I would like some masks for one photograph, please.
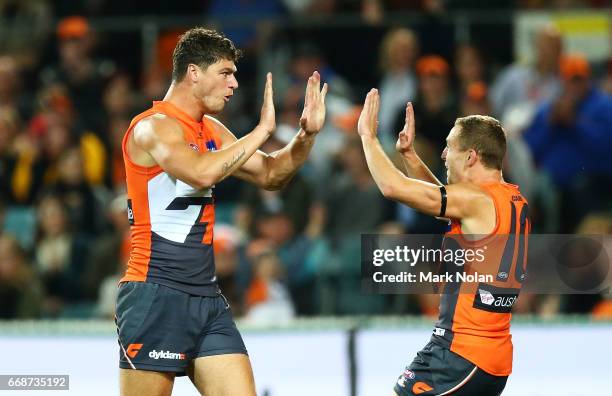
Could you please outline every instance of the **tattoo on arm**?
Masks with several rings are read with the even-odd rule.
[[[245,155],[245,151],[244,147],[242,147],[242,151],[238,153],[234,156],[230,162],[225,162],[222,167],[222,172],[224,176],[228,174],[234,170],[235,169],[233,169],[237,162]]]

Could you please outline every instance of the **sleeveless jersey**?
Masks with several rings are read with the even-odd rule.
[[[489,274],[493,276],[493,282],[469,283],[447,283],[441,296],[440,313],[433,338],[443,343],[452,351],[470,361],[489,374],[501,376],[511,375],[513,348],[510,332],[511,309],[518,296],[523,281],[526,275],[527,251],[527,241],[530,228],[527,202],[521,194],[517,186],[502,182],[479,185],[492,197],[495,206],[496,218],[495,228],[489,235],[471,241],[462,233],[460,221],[451,220],[450,229],[445,235],[444,249],[484,249],[484,260],[480,261],[473,260],[462,269],[467,274]],[[452,263],[446,267],[460,268]]]
[[[215,218],[213,188],[196,189],[167,173],[160,166],[144,167],[132,162],[127,152],[128,138],[134,127],[140,120],[155,114],[163,114],[178,121],[182,128],[185,141],[190,148],[199,152],[212,151],[220,147],[220,140],[207,119],[198,122],[169,102],[153,102],[153,107],[136,116],[132,121],[123,139],[122,147],[126,173],[128,204],[128,215],[131,226],[131,242],[130,255],[125,275],[120,281],[136,281],[162,284],[194,295],[213,296],[218,292],[212,243]]]

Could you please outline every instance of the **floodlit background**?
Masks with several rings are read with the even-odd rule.
[[[97,0],[0,0],[0,352],[0,374],[70,374],[71,395],[117,394],[118,351],[112,321],[117,284],[129,255],[129,230],[125,201],[125,179],[120,143],[131,118],[162,98],[169,84],[172,50],[180,33],[198,24],[223,30],[246,54],[237,64],[240,87],[219,118],[239,137],[257,124],[265,73],[273,72],[278,132],[261,148],[269,153],[285,145],[296,131],[307,77],[316,69],[330,85],[327,121],[305,166],[283,192],[265,192],[231,178],[216,186],[215,254],[219,281],[243,330],[261,395],[377,395],[390,393],[396,378],[429,338],[438,308],[427,297],[367,295],[360,292],[360,233],[444,233],[445,225],[383,198],[369,174],[356,133],[357,117],[365,94],[372,86],[381,89],[380,137],[391,156],[407,100],[415,102],[418,153],[444,181],[440,152],[456,116],[487,113],[500,119],[509,135],[504,177],[520,186],[530,205],[534,233],[605,234],[612,233],[612,48],[611,8],[606,0],[268,0],[195,0],[168,2]],[[611,386],[609,358],[612,354],[612,301],[609,295],[524,295],[515,306],[515,369],[503,395],[607,395]],[[185,378],[176,380],[176,395],[196,393]]]

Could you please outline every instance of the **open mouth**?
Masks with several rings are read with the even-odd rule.
[[[224,98],[224,99],[226,103],[229,102],[230,98],[234,95],[226,95]]]

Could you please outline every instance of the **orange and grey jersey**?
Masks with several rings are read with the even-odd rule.
[[[214,200],[212,188],[196,189],[164,171],[160,166],[144,167],[133,162],[129,157],[126,147],[128,138],[134,127],[140,120],[155,114],[163,114],[178,121],[182,127],[186,146],[199,152],[211,151],[220,147],[220,142],[208,120],[196,121],[169,102],[155,102],[150,109],[140,114],[133,119],[123,139],[123,153],[126,172],[128,203],[128,215],[131,226],[131,248],[126,274],[120,281],[136,281],[162,284],[194,295],[207,296],[216,295],[218,288],[215,272],[215,265],[213,252]]]
[[[452,220],[450,230],[445,234],[444,249],[483,249],[482,261],[473,260],[461,269],[468,274],[489,274],[494,282],[466,283],[447,283],[441,297],[439,320],[434,331],[433,340],[443,343],[452,351],[470,361],[489,374],[500,376],[510,375],[512,368],[513,347],[510,332],[511,309],[518,296],[523,281],[526,275],[527,251],[527,241],[530,228],[527,202],[521,194],[517,186],[502,182],[481,184],[480,187],[492,197],[495,206],[496,222],[494,230],[488,235],[475,240],[470,240],[461,232],[461,222]],[[451,262],[447,267],[460,268]]]

